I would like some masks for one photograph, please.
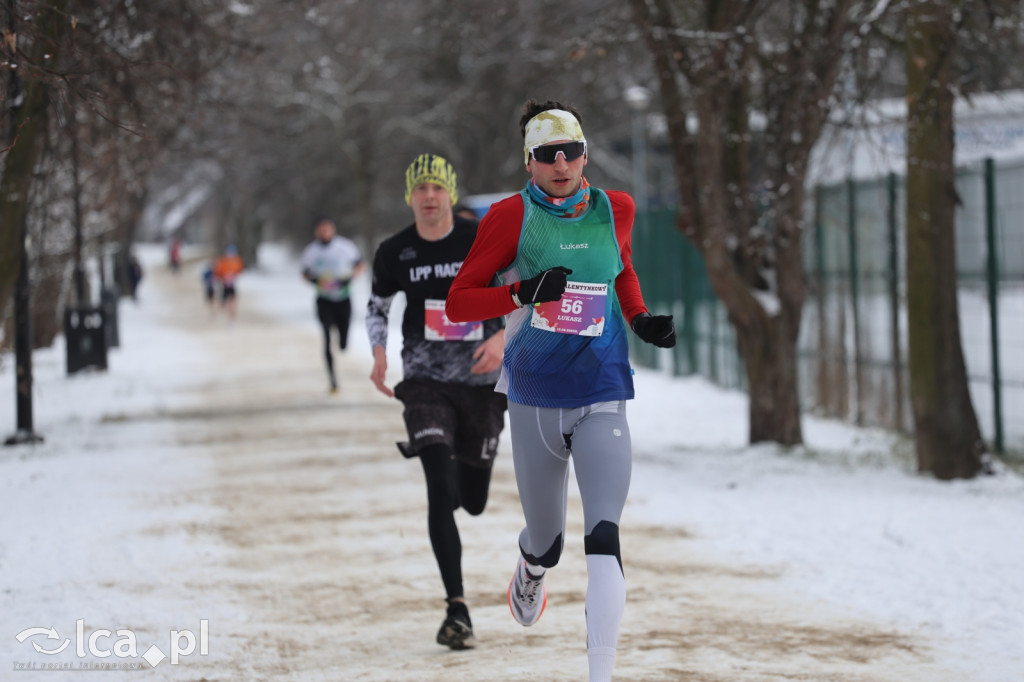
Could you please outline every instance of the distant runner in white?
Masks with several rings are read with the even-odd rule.
[[[331,348],[331,328],[336,327],[338,331],[338,342],[341,352],[347,348],[349,324],[351,316],[350,285],[352,279],[363,270],[364,264],[360,251],[353,241],[337,235],[335,223],[330,218],[322,217],[315,222],[315,240],[306,247],[301,257],[302,277],[315,285],[317,315],[323,330],[325,359],[330,383],[330,392],[335,393],[338,389]]]

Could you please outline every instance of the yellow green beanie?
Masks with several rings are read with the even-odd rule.
[[[439,156],[431,154],[420,154],[408,168],[405,175],[406,183],[406,191],[405,198],[408,205],[410,201],[414,188],[422,183],[432,183],[441,186],[449,193],[452,205],[456,203],[458,198],[456,174],[451,164],[445,159]]]

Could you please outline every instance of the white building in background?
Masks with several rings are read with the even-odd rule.
[[[892,173],[906,175],[906,100],[899,98],[874,101],[856,109],[835,112],[812,154],[808,179],[811,185],[839,183],[849,179],[861,180],[875,178]],[[956,100],[954,108],[955,126],[955,157],[957,167],[972,165],[990,157],[997,160],[1024,159],[1024,91],[1007,91],[998,93],[986,93]]]
[[[989,157],[995,161],[996,228],[999,245],[999,271],[1004,278],[1016,279],[1024,277],[1024,250],[1019,246],[1024,235],[1024,134],[1024,91],[1006,91],[979,95],[955,101],[955,164],[962,172],[958,178],[957,235],[957,262],[962,273],[984,273],[987,259],[985,192],[982,162]],[[892,172],[902,180],[906,174],[906,102],[902,99],[885,99],[850,111],[836,112],[812,153],[808,177],[809,185],[836,185],[851,179],[860,182],[883,179]],[[862,201],[857,209],[865,225],[884,220],[886,199],[884,189],[876,192],[877,202]],[[966,279],[981,284],[984,280]],[[897,214],[902,218],[902,207]]]

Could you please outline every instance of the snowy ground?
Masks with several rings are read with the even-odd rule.
[[[504,601],[521,521],[506,440],[499,457],[488,511],[478,519],[460,515],[467,589],[480,645],[472,652],[449,652],[431,641],[442,616],[442,593],[427,541],[421,471],[393,450],[402,433],[399,405],[373,392],[360,313],[341,367],[342,394],[327,397],[310,292],[298,277],[294,263],[281,249],[264,249],[260,268],[240,279],[241,316],[233,326],[202,308],[197,260],[173,277],[162,265],[162,249],[144,250],[148,270],[138,306],[126,301],[120,309],[122,347],[111,351],[109,371],[65,376],[62,344],[35,354],[35,424],[43,445],[0,448],[0,679],[76,679],[83,666],[133,665],[151,680],[585,680],[581,513],[571,508],[565,557],[549,578],[549,607],[540,623],[526,631],[512,621]],[[629,595],[617,666],[618,680],[891,680],[1007,682],[1024,679],[1024,481],[1011,471],[969,482],[941,483],[914,474],[908,446],[883,433],[806,418],[806,448],[746,447],[745,398],[698,381],[638,371],[630,418],[635,454],[632,493],[623,520],[623,552]],[[0,363],[0,437],[14,432],[13,360]],[[152,645],[165,655],[183,650],[177,663],[141,659]],[[33,673],[48,664],[71,665],[69,672]],[[54,637],[26,629],[53,627]],[[89,676],[122,678],[122,670]],[[365,280],[355,296],[365,302]]]

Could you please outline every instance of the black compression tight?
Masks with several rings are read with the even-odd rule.
[[[318,297],[317,302],[317,315],[323,331],[325,361],[332,387],[336,387],[337,384],[331,348],[331,327],[338,327],[338,345],[341,351],[345,351],[347,346],[348,334],[351,311],[351,302],[347,299],[335,302]]]
[[[328,370],[328,374],[331,380],[332,386],[336,386],[336,376],[334,370],[333,357],[330,345],[331,337],[331,323],[321,320],[321,324],[324,338],[324,349],[326,364]]]
[[[468,466],[452,458],[451,449],[442,443],[425,447],[419,453],[426,479],[428,503],[428,527],[432,548],[436,558],[448,599],[463,596],[461,564],[461,541],[453,513],[460,505],[471,515],[481,514],[486,505],[491,474],[491,469]]]

